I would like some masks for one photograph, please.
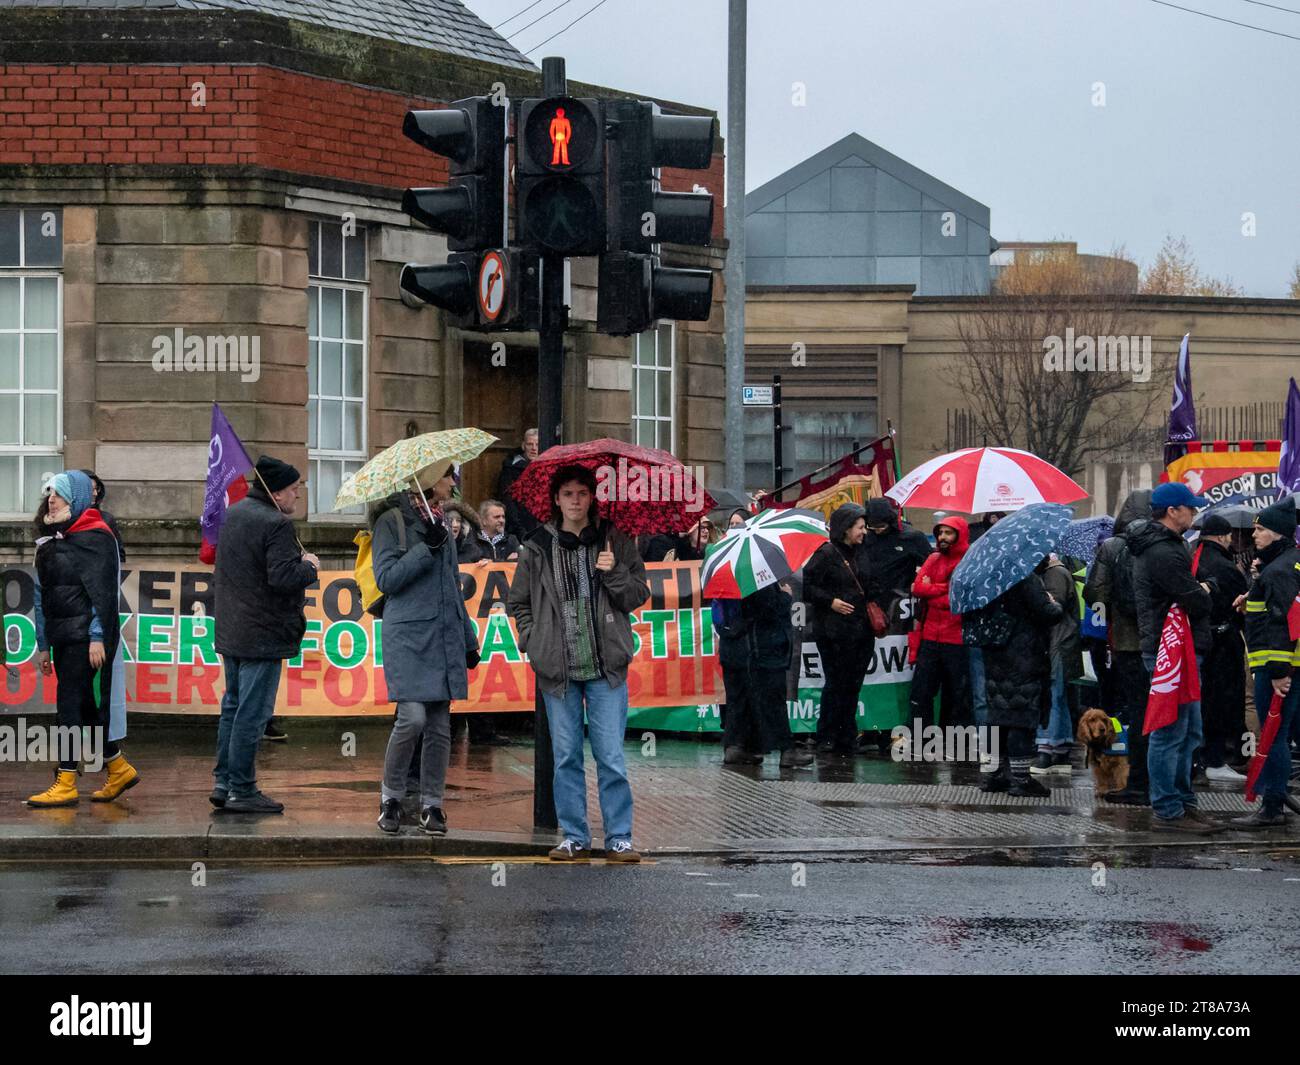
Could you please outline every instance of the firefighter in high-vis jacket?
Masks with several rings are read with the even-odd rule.
[[[1261,809],[1229,822],[1233,828],[1260,829],[1285,825],[1284,806],[1300,813],[1300,803],[1287,792],[1291,763],[1289,740],[1300,723],[1300,551],[1296,546],[1297,513],[1294,498],[1287,497],[1258,513],[1253,533],[1260,571],[1244,599],[1249,666],[1254,670],[1254,702],[1262,728],[1275,695],[1282,696],[1281,721],[1256,786],[1262,797]]]

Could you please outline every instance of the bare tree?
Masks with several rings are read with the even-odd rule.
[[[982,299],[974,311],[956,317],[963,357],[957,361],[956,381],[971,401],[980,433],[992,443],[1026,449],[1071,474],[1078,474],[1089,459],[1147,444],[1142,433],[1160,396],[1166,392],[1171,366],[1157,367],[1141,353],[1135,365],[1132,349],[1145,353],[1144,338],[1138,337],[1130,282],[1123,277],[1121,252],[1114,253],[1115,268],[1083,263],[1070,251],[1054,249],[1020,257],[1000,275],[996,292]],[[1064,351],[1065,364],[1054,364],[1048,356],[1053,349]],[[1092,359],[1075,357],[1074,344],[1093,351]],[[1121,349],[1130,356],[1126,366],[1118,356]]]
[[[1150,266],[1143,273],[1139,288],[1143,294],[1186,296],[1219,296],[1230,297],[1243,295],[1243,290],[1229,278],[1219,279],[1201,273],[1191,250],[1185,239],[1167,235]]]
[[[1288,297],[1291,299],[1300,299],[1300,262],[1293,264],[1293,271],[1289,283]]]

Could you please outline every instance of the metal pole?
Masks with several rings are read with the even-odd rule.
[[[773,485],[782,485],[784,476],[783,455],[783,434],[781,388],[781,375],[773,374],[773,404],[772,408],[773,422],[773,458],[774,472]]]
[[[545,252],[541,257],[541,297],[538,362],[538,444],[540,452],[559,444],[562,433],[563,411],[564,342],[568,310],[563,301],[564,256]],[[539,687],[535,695],[533,820],[535,828],[554,829],[558,827],[553,790],[554,769],[551,742],[543,695]],[[548,97],[564,94],[567,90],[564,58],[548,57],[543,59],[543,94]]]
[[[745,234],[744,229],[746,44],[747,0],[729,0],[725,227],[729,244],[724,272],[725,288],[725,455],[724,478],[727,487],[734,491],[744,491],[744,413],[742,403],[742,388],[744,380],[745,296]]]

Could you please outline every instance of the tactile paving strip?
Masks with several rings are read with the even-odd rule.
[[[1100,837],[1112,839],[1129,834],[1131,827],[1094,816],[1095,792],[1089,787],[1057,788],[1050,798],[1024,798],[982,793],[974,785],[849,783],[763,779],[721,769],[713,779],[696,769],[678,772],[643,761],[628,760],[636,807],[636,839],[649,848],[696,847],[783,849],[803,844],[812,848],[867,846],[871,844],[955,844],[978,839],[1027,844],[1070,844]],[[1200,808],[1210,812],[1239,813],[1249,809],[1241,793],[1200,791]],[[590,776],[589,816],[598,823],[598,798],[594,771]],[[1142,811],[1100,803],[1102,810],[1142,816]]]

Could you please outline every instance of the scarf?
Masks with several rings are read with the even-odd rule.
[[[596,633],[595,616],[595,600],[596,586],[592,548],[582,543],[568,549],[557,542],[551,551],[552,567],[560,599],[560,605],[564,628],[564,643],[569,680],[588,681],[597,679],[604,674]]]

